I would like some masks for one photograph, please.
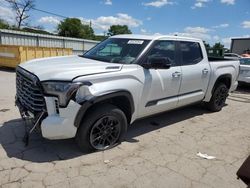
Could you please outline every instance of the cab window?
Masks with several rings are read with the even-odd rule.
[[[173,41],[159,41],[155,43],[147,55],[147,59],[154,57],[163,57],[168,58],[168,59],[171,63],[172,66],[175,65],[175,51],[176,47],[175,46],[175,42]]]
[[[190,42],[182,41],[184,42],[180,42],[181,61],[181,64],[184,65],[191,65],[199,63],[201,60],[202,62],[203,57],[202,53],[201,48],[198,42]]]

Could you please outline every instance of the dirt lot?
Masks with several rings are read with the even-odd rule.
[[[109,187],[166,187],[171,188],[202,187],[229,188],[246,187],[242,182],[236,179],[236,172],[244,160],[250,153],[250,89],[244,88],[230,95],[225,108],[220,113],[210,113],[199,106],[188,107],[163,114],[137,122],[130,127],[125,141],[117,147],[107,151],[88,154],[80,153],[73,140],[55,141],[50,141],[43,139],[38,135],[33,135],[29,146],[25,147],[22,141],[24,133],[24,127],[17,110],[14,106],[15,84],[15,72],[0,69],[0,84],[1,88],[0,95],[0,185],[4,187]],[[197,152],[205,153],[215,156],[215,160],[207,160],[196,156]]]

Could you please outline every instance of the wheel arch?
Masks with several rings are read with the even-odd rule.
[[[125,90],[121,90],[117,91],[112,91],[96,96],[90,97],[92,98],[87,99],[80,103],[81,107],[78,112],[75,119],[74,124],[74,126],[78,128],[81,124],[81,123],[84,119],[86,114],[88,113],[94,108],[98,105],[104,104],[105,103],[112,104],[116,106],[122,110],[125,114],[127,119],[128,124],[130,124],[132,115],[133,114],[135,110],[133,97],[132,96],[130,92]]]
[[[222,74],[224,75],[220,75],[216,80],[215,83],[211,92],[212,95],[215,89],[220,83],[224,83],[227,87],[229,89],[231,88],[232,82],[232,75],[230,74]]]

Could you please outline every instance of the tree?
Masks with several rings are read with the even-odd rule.
[[[6,22],[4,20],[0,19],[0,29],[9,29],[10,27],[10,25]]]
[[[94,39],[94,32],[93,28],[89,25],[82,24],[83,26],[83,37],[81,38],[90,39]]]
[[[82,24],[81,20],[77,18],[67,18],[65,19],[59,23],[58,28],[57,26],[58,35],[68,37],[80,38],[93,39],[94,37],[94,32],[92,28],[88,25],[86,25]]]
[[[219,42],[217,43],[215,43],[213,47],[215,49],[224,49],[224,45],[223,45]]]
[[[12,8],[16,13],[16,16],[17,28],[20,29],[22,25],[26,25],[23,23],[31,16],[28,14],[31,9],[35,7],[35,0],[5,0],[10,3]]]
[[[108,31],[108,35],[111,36],[121,34],[132,34],[131,30],[129,29],[127,25],[114,25],[110,26],[110,27]]]
[[[209,43],[208,43],[205,41],[203,41],[204,44],[206,48],[207,49],[211,48]]]

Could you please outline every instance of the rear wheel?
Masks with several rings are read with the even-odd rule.
[[[106,104],[101,106],[97,106],[87,114],[78,130],[76,137],[76,141],[81,150],[86,152],[98,150],[105,150],[115,146],[121,141],[127,129],[127,121],[124,112],[115,106],[110,104]]]
[[[216,112],[220,111],[225,104],[226,99],[228,96],[229,89],[227,87],[224,83],[219,83],[214,90],[214,91],[210,100],[206,105],[209,110],[215,112]]]

